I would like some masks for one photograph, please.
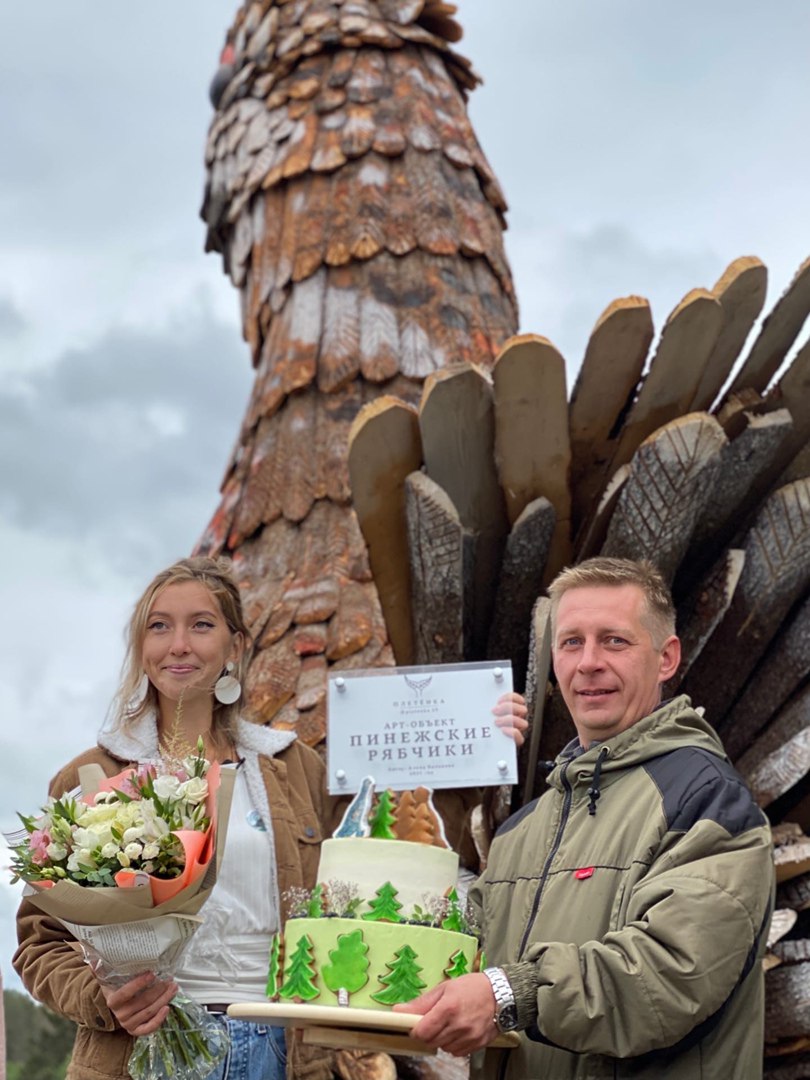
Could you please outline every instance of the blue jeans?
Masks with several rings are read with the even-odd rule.
[[[285,1080],[286,1062],[285,1032],[283,1028],[220,1016],[220,1020],[227,1026],[231,1042],[226,1058],[206,1080]]]

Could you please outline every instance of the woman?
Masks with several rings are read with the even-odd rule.
[[[49,790],[56,796],[77,786],[79,766],[97,762],[111,776],[126,766],[156,760],[168,744],[194,747],[201,736],[208,760],[238,763],[225,852],[218,881],[203,911],[205,920],[175,981],[159,981],[147,972],[115,990],[99,984],[62,926],[23,901],[18,918],[19,949],[13,962],[31,995],[79,1025],[68,1078],[126,1080],[132,1038],[156,1030],[168,1014],[168,1003],[180,987],[216,1014],[235,1001],[264,1001],[270,936],[280,926],[280,898],[289,889],[314,887],[326,805],[324,767],[317,753],[296,740],[296,735],[240,720],[237,693],[246,670],[248,637],[238,591],[225,562],[195,557],[181,561],[156,576],[138,602],[130,622],[123,681],[114,706],[111,725],[100,734],[98,745],[75,759],[54,777]],[[222,1017],[231,1032],[232,1050],[212,1080],[233,1076],[279,1080],[285,1075],[283,1030]],[[328,1052],[311,1050],[296,1072],[313,1078],[332,1077]]]
[[[291,888],[314,888],[322,835],[333,816],[320,757],[291,733],[249,723],[239,717],[241,685],[247,666],[249,640],[237,587],[224,560],[193,558],[181,560],[155,577],[139,600],[130,621],[123,680],[112,710],[112,722],[99,736],[98,745],[72,761],[51,781],[50,792],[57,796],[77,786],[79,767],[95,762],[110,776],[128,765],[157,761],[166,747],[185,751],[202,739],[209,761],[238,763],[224,856],[216,885],[203,910],[204,924],[193,939],[176,980],[160,981],[148,972],[115,989],[99,984],[63,926],[24,901],[18,916],[19,947],[13,964],[33,997],[78,1023],[78,1033],[66,1080],[128,1080],[127,1064],[134,1037],[155,1032],[169,1013],[168,1004],[179,987],[228,1024],[232,1049],[211,1080],[281,1080],[285,1074],[284,1030],[225,1017],[230,1002],[264,1002],[270,937],[282,922],[281,897]],[[294,1075],[320,1080],[332,1077],[330,1052],[295,1044]],[[508,694],[495,706],[496,721],[521,744],[526,723],[522,698]]]

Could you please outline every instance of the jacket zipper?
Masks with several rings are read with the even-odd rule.
[[[559,848],[570,811],[572,799],[572,789],[567,776],[567,771],[571,761],[567,761],[561,768],[561,779],[564,790],[564,801],[560,820],[554,842],[545,863],[540,881],[533,902],[532,907],[519,948],[517,959],[521,960],[528,941],[529,934],[538,910],[541,898],[553,860]]]

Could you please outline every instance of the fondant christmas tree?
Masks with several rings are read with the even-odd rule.
[[[391,840],[397,838],[394,829],[396,821],[396,816],[393,806],[394,797],[392,792],[386,789],[380,793],[378,804],[370,819],[371,838]]]
[[[457,891],[453,887],[447,895],[448,904],[447,913],[441,924],[442,929],[450,931],[463,932],[465,928],[465,923],[458,897]]]
[[[382,1004],[392,1005],[411,1000],[419,996],[426,985],[419,977],[419,973],[422,969],[416,962],[416,954],[410,946],[406,945],[396,952],[394,961],[385,965],[389,968],[389,974],[380,977],[380,982],[387,988],[371,995],[374,1000]]]
[[[444,970],[444,974],[451,979],[469,973],[469,968],[465,954],[462,950],[458,950],[449,958],[449,966]]]
[[[337,941],[337,947],[329,952],[331,963],[322,967],[321,974],[325,985],[336,994],[342,989],[351,994],[362,988],[368,981],[369,960],[367,959],[368,947],[364,940],[362,930],[358,930],[339,935]]]
[[[268,977],[266,987],[266,996],[271,999],[275,998],[279,992],[279,977],[281,973],[281,935],[277,933],[272,936],[270,951]]]
[[[313,890],[307,906],[307,917],[312,918],[318,918],[322,917],[324,913],[323,900],[323,888],[322,884],[317,884]]]
[[[397,923],[404,922],[403,918],[399,915],[402,905],[397,899],[397,890],[390,882],[386,882],[377,890],[375,898],[369,901],[371,910],[362,915],[363,920],[374,921],[380,921]]]
[[[286,980],[279,993],[281,997],[290,1000],[309,1001],[319,996],[319,992],[314,984],[313,943],[307,935],[303,935],[298,941],[294,952],[291,958]]]

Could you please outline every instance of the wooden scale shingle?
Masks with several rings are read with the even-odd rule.
[[[228,34],[206,154],[207,180],[203,209],[209,240],[241,295],[243,331],[257,376],[222,487],[220,503],[197,548],[232,558],[256,645],[246,698],[251,719],[296,731],[313,746],[324,736],[328,669],[509,657],[530,699],[533,722],[518,797],[525,802],[540,790],[536,760],[553,756],[571,729],[549,674],[548,605],[542,589],[563,565],[599,552],[652,558],[674,587],[684,648],[683,667],[669,689],[689,692],[726,741],[730,753],[775,821],[780,884],[778,929],[768,959],[768,1071],[775,1077],[799,1076],[809,1056],[807,911],[810,906],[810,636],[810,343],[790,357],[810,309],[810,259],[755,332],[766,299],[767,269],[753,256],[735,260],[712,288],[694,289],[672,311],[656,342],[650,305],[637,295],[613,301],[595,324],[569,402],[563,356],[538,335],[517,335],[517,307],[502,241],[506,203],[470,125],[464,101],[479,79],[452,45],[462,36],[453,5],[439,0],[246,0]],[[458,1062],[394,1064],[385,1056],[338,1053],[334,1070],[343,1078],[465,1075]]]

